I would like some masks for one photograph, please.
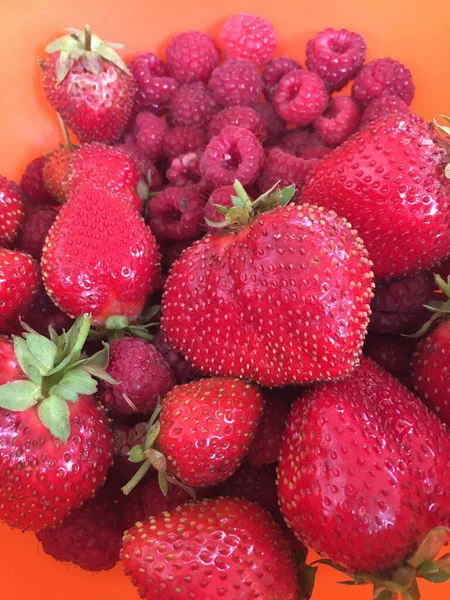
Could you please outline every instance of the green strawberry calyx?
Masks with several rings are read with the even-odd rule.
[[[434,124],[438,131],[442,134],[447,138],[450,136],[450,127],[440,125],[436,120],[435,118],[434,120]],[[450,163],[448,163],[445,167],[444,172],[444,176],[448,179],[450,179]],[[439,116],[445,121],[450,124],[450,117],[440,114]],[[448,150],[448,145],[447,148]]]
[[[247,225],[261,214],[272,210],[277,207],[286,206],[292,198],[295,192],[295,186],[291,185],[284,188],[280,188],[278,183],[253,201],[239,181],[235,181],[233,187],[236,194],[231,197],[233,207],[226,207],[216,204],[213,205],[216,210],[226,218],[221,222],[215,222],[205,218],[206,223],[211,227],[219,229],[226,229],[230,231],[237,231]]]
[[[443,301],[437,301],[433,300],[423,306],[426,308],[432,313],[433,313],[429,320],[416,332],[410,335],[405,335],[405,337],[418,338],[426,334],[432,325],[438,320],[442,318],[449,318],[450,314],[450,275],[446,282],[439,274],[434,274],[434,279],[439,292],[447,299]]]
[[[86,70],[96,75],[100,74],[102,67],[102,61],[105,60],[114,64],[119,69],[130,75],[132,75],[122,59],[115,50],[125,48],[122,44],[103,41],[97,36],[92,33],[88,24],[84,31],[71,28],[67,30],[69,34],[65,35],[50,43],[45,49],[48,54],[59,52],[59,57],[57,69],[57,84],[61,83],[68,74],[75,61],[80,61]]]
[[[25,411],[36,406],[40,420],[53,436],[66,443],[70,434],[69,411],[69,402],[76,402],[80,395],[93,395],[98,387],[96,379],[102,379],[111,383],[117,383],[106,373],[109,357],[109,347],[105,344],[102,350],[89,357],[82,350],[91,327],[91,317],[85,314],[77,319],[69,331],[58,335],[52,327],[49,328],[49,338],[38,333],[25,324],[23,336],[12,336],[16,358],[26,378],[10,382],[0,386],[0,407],[12,411]]]
[[[152,342],[154,335],[149,331],[161,324],[153,319],[160,313],[161,305],[152,305],[146,310],[136,319],[132,320],[122,315],[114,315],[109,317],[106,321],[105,326],[99,329],[92,329],[89,335],[89,339],[94,340],[98,340],[107,339],[109,343],[116,340],[122,339],[127,334],[133,337],[138,337]]]
[[[329,566],[347,575],[350,579],[339,583],[346,585],[364,585],[369,584],[373,585],[373,600],[420,600],[421,597],[418,580],[423,579],[433,583],[443,583],[450,580],[450,553],[439,556],[442,548],[449,540],[450,529],[443,527],[438,527],[429,532],[415,553],[390,570],[382,572],[353,574],[348,572],[346,568],[327,559],[316,560],[312,565],[321,564]]]

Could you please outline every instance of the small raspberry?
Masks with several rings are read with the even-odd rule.
[[[167,240],[167,243],[163,245],[160,240],[160,246],[162,257],[162,263],[168,272],[172,266],[181,255],[183,251],[187,248],[192,244],[194,240],[189,239],[187,240]]]
[[[150,111],[157,115],[161,115],[167,112],[171,96],[178,86],[177,82],[173,78],[169,77],[166,65],[152,52],[148,52],[137,56],[134,60],[130,62],[129,67],[137,83],[137,92],[135,98],[135,112]]]
[[[332,99],[331,103],[322,115],[314,121],[314,127],[317,134],[324,144],[333,147],[337,146],[341,144],[358,129],[361,117],[359,108],[357,104],[350,96],[340,95]]]
[[[158,191],[162,189],[162,177],[154,163],[140,147],[135,144],[122,144],[116,147],[121,149],[126,154],[133,159],[137,167],[139,173],[141,177],[146,183],[150,192]]]
[[[166,177],[172,185],[179,186],[199,185],[202,181],[199,164],[201,154],[193,152],[188,152],[173,159],[166,173]],[[207,186],[206,182],[203,183]]]
[[[169,73],[174,78],[181,84],[185,84],[200,81],[207,82],[211,76],[212,72],[219,63],[220,59],[219,52],[215,45],[214,41],[207,35],[198,31],[188,31],[176,35],[170,40],[166,49],[166,60]]]
[[[26,252],[37,259],[41,258],[43,247],[49,230],[55,221],[58,213],[50,207],[43,207],[42,210],[26,215],[25,220],[18,234],[16,242],[16,247],[24,252]]]
[[[117,414],[150,414],[156,406],[159,398],[163,398],[173,387],[175,383],[171,370],[167,362],[154,346],[142,339],[125,337],[114,341],[110,344],[110,360],[108,368],[109,375],[119,383],[113,385],[103,380],[99,388],[99,397],[108,409]]]
[[[264,88],[264,94],[267,100],[271,100],[276,87],[283,76],[293,71],[301,70],[300,64],[296,61],[288,57],[277,57],[268,63],[263,72],[262,77]]]
[[[305,149],[301,157],[306,160],[313,159],[320,159],[332,152],[332,149],[327,146],[322,145],[318,146],[312,146]]]
[[[166,157],[170,161],[183,154],[190,152],[195,152],[203,150],[207,144],[207,139],[206,135],[202,129],[195,127],[185,127],[179,126],[173,128],[168,131],[165,137],[163,147],[163,152]]]
[[[213,71],[209,84],[216,102],[225,107],[237,105],[246,106],[255,104],[261,96],[263,87],[262,79],[257,67],[247,60],[232,59],[228,59],[220,65]]]
[[[170,77],[154,77],[148,84],[146,90],[146,106],[137,112],[148,111],[159,116],[167,114],[169,110],[171,101],[173,96],[179,87],[179,85],[176,80]]]
[[[298,157],[281,148],[274,147],[267,152],[266,157],[259,182],[259,189],[263,192],[271,188],[278,182],[283,187],[294,184],[296,188],[296,198],[301,189],[309,172],[319,163],[320,158],[310,158]]]
[[[22,176],[20,185],[26,197],[31,203],[48,204],[50,205],[55,204],[55,201],[48,192],[45,187],[42,171],[47,160],[47,156],[43,155],[35,159],[28,164]]]
[[[220,41],[228,57],[242,59],[246,59],[258,66],[262,66],[266,64],[273,58],[276,48],[277,38],[275,28],[267,21],[260,17],[241,13],[232,16],[225,21],[219,36]]]
[[[133,132],[135,137],[136,143],[152,160],[157,160],[161,155],[165,136],[168,130],[167,123],[159,117],[149,112],[141,112],[136,117]]]
[[[201,373],[191,365],[191,363],[184,358],[181,353],[174,349],[166,342],[163,331],[161,330],[154,336],[153,343],[156,348],[164,357],[170,366],[176,379],[177,384],[189,383],[190,382],[198,379],[201,377]]]
[[[352,89],[352,95],[356,101],[363,106],[367,106],[373,99],[378,97],[385,93],[396,96],[403,100],[406,104],[410,105],[414,96],[415,89],[410,70],[400,62],[391,58],[383,58],[374,60],[366,64],[354,81]]]
[[[220,223],[225,220],[225,216],[218,211],[217,210],[214,205],[218,205],[226,207],[232,207],[232,202],[231,197],[237,194],[236,193],[232,185],[216,188],[211,194],[205,208],[205,219],[215,223]],[[209,233],[217,233],[218,229],[207,224],[206,226]]]
[[[410,338],[396,335],[370,333],[366,336],[363,350],[364,354],[379,364],[385,369],[395,375],[408,373],[415,348],[417,344],[417,340]]]
[[[399,97],[389,94],[382,94],[370,102],[364,111],[360,125],[360,129],[379,119],[388,117],[393,114],[410,114],[410,109],[407,103]]]
[[[168,187],[149,202],[148,209],[149,225],[157,238],[177,240],[193,239],[199,235],[204,231],[204,215],[205,201],[196,190],[188,187]]]
[[[307,129],[296,129],[282,138],[279,142],[279,146],[284,149],[299,157],[303,156],[304,153],[311,148],[323,146],[323,142],[318,138],[317,134]]]
[[[366,45],[361,35],[344,29],[338,30],[327,28],[308,42],[306,53],[306,68],[315,73],[324,81],[329,92],[337,91],[343,88],[350,80],[354,79],[364,64],[366,52]]]
[[[200,169],[204,177],[215,185],[232,185],[237,179],[244,185],[248,185],[256,180],[261,170],[264,160],[264,151],[261,144],[253,133],[239,127],[225,127],[218,136],[212,137],[200,161]]]
[[[237,126],[251,131],[258,139],[263,144],[268,134],[268,128],[266,123],[262,116],[253,109],[246,106],[234,106],[224,109],[215,115],[210,122],[208,129],[208,137],[210,138],[219,134],[225,126]]]
[[[323,81],[314,73],[300,70],[291,72],[282,77],[273,94],[273,103],[276,110],[280,116],[288,122],[302,126],[306,126],[320,116],[325,109],[328,103],[328,95]]]
[[[180,87],[172,97],[170,107],[169,113],[171,125],[178,126],[185,126],[202,128],[207,126],[212,117],[219,108],[210,91],[203,82],[195,82]]]
[[[265,143],[266,146],[271,146],[276,145],[286,132],[287,128],[286,122],[278,115],[272,103],[266,102],[254,104],[253,109],[262,116],[267,125],[268,133]]]

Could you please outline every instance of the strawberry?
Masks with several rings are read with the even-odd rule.
[[[193,598],[200,600],[219,598],[226,600],[248,600],[255,598],[262,600],[297,600],[303,597],[299,588],[294,564],[290,556],[288,545],[278,526],[267,513],[256,504],[241,499],[219,498],[185,505],[151,518],[144,523],[139,523],[124,535],[122,558],[125,571],[139,591],[141,598],[149,600],[160,597],[169,600]]]
[[[223,209],[226,219],[222,224],[231,230],[208,236],[190,246],[173,266],[168,277],[163,298],[163,328],[167,341],[204,373],[246,378],[268,387],[342,377],[350,371],[358,361],[368,320],[372,283],[371,264],[361,241],[345,220],[316,206],[279,206],[270,212],[261,213],[277,203],[285,204],[293,196],[293,188],[269,192],[252,203],[240,184],[235,184],[236,195],[232,209]]]
[[[39,279],[39,270],[37,262],[29,255],[15,250],[11,250],[0,248],[0,333],[10,333],[18,324],[19,318],[25,314],[30,306],[37,291]]]
[[[44,282],[47,292],[54,303],[73,318],[86,313],[91,314],[94,326],[104,326],[110,316],[120,315],[134,319],[140,314],[156,282],[159,272],[159,257],[155,239],[136,210],[127,203],[106,190],[88,184],[77,186],[69,201],[62,209],[46,240],[41,262]]]
[[[375,582],[380,588],[379,593],[388,586],[385,580],[418,546],[432,527],[448,523],[450,502],[449,469],[450,436],[448,431],[428,409],[393,377],[370,360],[363,358],[358,368],[344,380],[321,384],[309,389],[293,406],[284,436],[278,472],[278,489],[281,508],[288,523],[302,542],[339,563],[359,580]],[[414,573],[409,569],[410,577],[402,592],[411,584],[411,595],[403,598],[413,598]]]
[[[101,142],[111,144],[120,140],[132,111],[136,87],[135,80],[123,61],[114,50],[124,46],[105,42],[92,33],[87,25],[85,32],[71,29],[69,34],[51,43],[45,50],[51,55],[42,64],[44,92],[51,105],[73,131],[81,142]]]
[[[323,159],[310,175],[302,191],[301,202],[316,202],[346,218],[357,230],[367,248],[374,265],[375,276],[380,279],[409,274],[437,263],[447,255],[450,242],[450,182],[444,176],[444,169],[448,160],[445,151],[438,142],[438,137],[431,126],[415,115],[393,115],[360,131]]]
[[[112,438],[105,413],[92,396],[96,390],[96,383],[91,374],[101,378],[107,377],[105,370],[108,358],[107,347],[89,359],[80,353],[92,323],[89,317],[81,317],[68,333],[58,337],[54,330],[50,330],[51,340],[30,330],[21,337],[14,336],[12,342],[17,362],[24,374],[0,386],[0,518],[12,527],[37,531],[57,524],[92,495],[104,483],[112,458]],[[11,359],[9,354],[8,369],[13,377],[16,369],[11,369]]]
[[[8,382],[25,379],[26,377],[17,361],[13,345],[7,336],[0,336],[0,363],[1,367],[0,372],[0,386]]]
[[[49,154],[46,158],[45,163],[42,169],[42,177],[44,184],[46,190],[51,197],[57,200],[61,204],[67,201],[70,194],[69,181],[75,149],[71,145],[67,146],[62,146]]]
[[[73,323],[73,320],[54,305],[46,293],[41,279],[40,280],[36,294],[28,310],[23,316],[22,321],[42,335],[47,335],[50,325],[58,334],[65,330],[69,330]],[[22,334],[22,328],[15,328],[15,333]]]
[[[14,240],[21,225],[24,219],[24,209],[22,192],[18,185],[4,177],[0,175],[0,246],[10,246]]]
[[[18,249],[29,254],[38,260],[40,260],[44,244],[49,230],[55,221],[58,213],[50,206],[42,206],[41,210],[36,209],[31,212],[28,212],[20,230],[19,231],[15,245]]]

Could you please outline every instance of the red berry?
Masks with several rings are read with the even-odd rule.
[[[288,122],[302,126],[308,125],[320,116],[325,109],[328,103],[328,95],[324,83],[316,73],[301,70],[290,72],[282,77],[273,94],[273,103],[276,110],[281,117]]]
[[[164,139],[163,150],[164,155],[171,161],[175,158],[183,154],[190,152],[196,152],[200,150],[203,150],[207,143],[207,138],[203,130],[197,127],[187,127],[179,126],[173,128],[168,131]]]
[[[135,121],[133,131],[136,140],[136,144],[153,160],[157,160],[161,155],[165,136],[168,130],[167,123],[161,118],[149,112],[142,112],[137,115]]]
[[[205,218],[215,223],[220,223],[225,220],[225,216],[218,211],[214,205],[218,205],[226,207],[232,207],[232,201],[231,197],[235,195],[235,191],[233,185],[228,186],[225,186],[214,189],[209,198],[205,208]],[[218,229],[206,224],[207,229],[209,233],[216,234]]]
[[[107,371],[112,378],[119,383],[111,384],[105,381],[101,382],[99,394],[104,405],[112,412],[118,414],[136,414],[149,415],[154,409],[159,399],[164,397],[175,384],[171,369],[161,354],[157,351],[153,345],[142,339],[125,337],[110,344],[110,359]]]
[[[199,165],[201,153],[189,152],[173,159],[166,173],[166,177],[172,185],[179,186],[195,186],[196,188],[205,186],[207,190],[209,186],[202,178]]]
[[[142,180],[148,185],[148,191],[159,191],[162,187],[162,177],[154,163],[140,147],[135,144],[123,144],[116,146],[135,161],[135,163]]]
[[[32,160],[27,166],[22,176],[20,185],[26,197],[31,203],[48,204],[55,204],[54,200],[47,191],[44,183],[42,171],[48,157],[44,155]]]
[[[361,35],[344,29],[338,30],[328,28],[318,34],[308,42],[306,64],[307,68],[321,77],[330,92],[340,90],[357,75],[364,63],[366,52],[366,45]]]
[[[225,127],[220,134],[211,139],[200,161],[200,169],[204,177],[215,185],[229,185],[238,180],[244,185],[248,185],[256,180],[261,170],[264,160],[264,151],[260,143],[254,134],[247,130],[239,127]]]
[[[261,76],[257,67],[247,60],[233,59],[228,59],[217,67],[212,74],[209,84],[216,102],[225,107],[236,105],[247,106],[255,104],[261,96],[263,87]]]
[[[129,452],[136,444],[144,445],[148,430],[148,422],[143,421],[128,423],[128,420],[134,420],[139,419],[139,416],[126,416],[114,414],[112,427],[114,442],[114,459],[113,466],[110,470],[108,478],[113,487],[115,487],[119,493],[119,499],[123,496],[122,487],[126,485],[135,474],[139,466],[129,460]],[[143,477],[143,482],[149,481],[154,475],[154,471],[150,471]]]
[[[385,93],[396,96],[401,99],[408,105],[410,105],[414,96],[415,89],[410,70],[400,62],[391,58],[383,58],[374,60],[366,64],[354,81],[352,89],[352,97],[363,106],[367,106],[371,101]]]
[[[204,231],[204,214],[205,200],[200,196],[196,190],[188,187],[168,187],[153,198],[148,205],[148,214],[150,227],[155,235],[159,238],[165,239],[182,240],[195,238]]]
[[[42,210],[27,215],[18,235],[16,243],[17,248],[29,254],[35,258],[40,259],[47,234],[55,221],[58,213],[50,207],[43,207]]]
[[[277,147],[270,149],[267,153],[258,183],[261,191],[269,189],[278,182],[282,187],[294,184],[296,188],[296,197],[303,186],[309,172],[319,164],[320,158],[311,158],[297,157],[288,151]]]
[[[10,246],[14,240],[25,217],[22,191],[17,184],[0,175],[0,246]]]
[[[178,83],[173,78],[169,77],[166,65],[152,52],[148,52],[137,56],[129,65],[130,70],[134,76],[137,84],[137,94],[136,92],[134,111],[139,112],[148,111],[161,116],[167,112],[170,102],[171,96],[178,87]]]
[[[386,334],[369,333],[366,337],[363,350],[365,355],[369,357],[376,362],[386,370],[397,376],[407,374],[409,370],[413,353],[417,343],[415,339],[405,337],[398,335],[397,336]]]
[[[219,135],[223,128],[230,126],[236,126],[251,131],[258,139],[263,144],[268,134],[268,127],[263,117],[250,107],[244,106],[234,106],[224,109],[215,115],[210,122],[208,129],[208,138]]]
[[[301,129],[299,128],[283,136],[278,145],[284,149],[299,157],[302,157],[306,151],[316,147],[322,147],[323,143],[317,135],[316,133],[312,132],[308,129]]]
[[[314,127],[317,134],[324,144],[333,147],[340,145],[351,135],[357,130],[360,122],[360,111],[356,102],[349,96],[340,95],[333,98],[329,106],[319,118],[314,121]]]
[[[291,58],[287,57],[277,57],[270,61],[266,66],[262,74],[262,78],[264,87],[263,91],[265,96],[268,101],[271,100],[276,87],[283,76],[293,71],[301,70],[301,67],[299,63]]]
[[[17,327],[20,317],[24,316],[30,306],[37,291],[39,280],[39,274],[38,263],[27,254],[15,250],[11,250],[0,248],[0,333],[8,333],[12,331]]]
[[[189,383],[190,382],[201,378],[201,373],[191,365],[189,361],[185,359],[181,353],[171,347],[165,339],[163,331],[161,329],[153,340],[153,344],[164,357],[171,367],[175,377],[177,384]]]
[[[276,145],[285,133],[287,128],[286,123],[277,113],[272,103],[266,102],[254,104],[253,109],[262,116],[267,125],[268,131],[268,135],[265,141],[265,145],[268,146]]]
[[[172,96],[169,113],[171,124],[175,126],[196,127],[200,128],[206,127],[214,114],[218,110],[218,106],[207,86],[202,82],[194,82],[194,83],[183,85]]]
[[[68,315],[64,313],[57,307],[53,303],[48,296],[41,281],[35,296],[27,312],[23,317],[24,322],[42,335],[47,336],[50,325],[59,335],[63,330],[68,331],[74,322]]]
[[[0,362],[1,366],[0,373],[0,386],[13,381],[26,379],[26,376],[22,370],[17,360],[14,348],[14,345],[10,338],[2,335],[0,335]]]
[[[258,66],[262,66],[266,64],[272,59],[276,49],[277,38],[275,29],[268,21],[257,16],[241,13],[229,17],[225,22],[220,33],[219,39],[228,57],[240,59],[247,59]]]
[[[185,84],[198,81],[202,81],[206,83],[209,79],[214,68],[219,64],[220,56],[218,51],[212,38],[202,32],[196,31],[188,31],[175,35],[169,42],[166,49],[166,60],[169,73],[174,78],[181,84]]]
[[[364,127],[379,119],[385,118],[393,114],[410,114],[410,109],[407,103],[397,96],[388,93],[384,93],[370,101],[363,113],[360,126]]]

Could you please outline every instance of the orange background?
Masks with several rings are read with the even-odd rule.
[[[221,9],[216,0],[14,0],[0,0],[0,82],[0,173],[18,180],[28,160],[52,149],[60,138],[57,120],[48,108],[40,86],[40,75],[36,60],[44,56],[43,47],[67,27],[82,28],[87,21],[103,39],[126,43],[126,56],[145,50],[162,50],[167,37],[180,30],[199,29],[215,35],[226,17],[235,12],[248,12],[264,16],[274,23],[279,33],[278,54],[287,54],[303,62],[306,41],[317,31],[327,26],[344,27],[360,32],[368,43],[368,59],[389,56],[401,60],[412,70],[417,90],[412,109],[429,119],[441,113],[450,113],[450,46],[449,42],[450,4],[447,0],[372,0],[247,0],[225,0]],[[4,600],[132,600],[138,596],[119,568],[111,572],[94,575],[55,562],[43,553],[33,535],[12,531],[0,525],[0,597]],[[370,590],[334,585],[338,579],[330,569],[322,567],[313,600],[370,600]],[[449,585],[434,586],[423,584],[423,600],[443,600],[449,597]]]

